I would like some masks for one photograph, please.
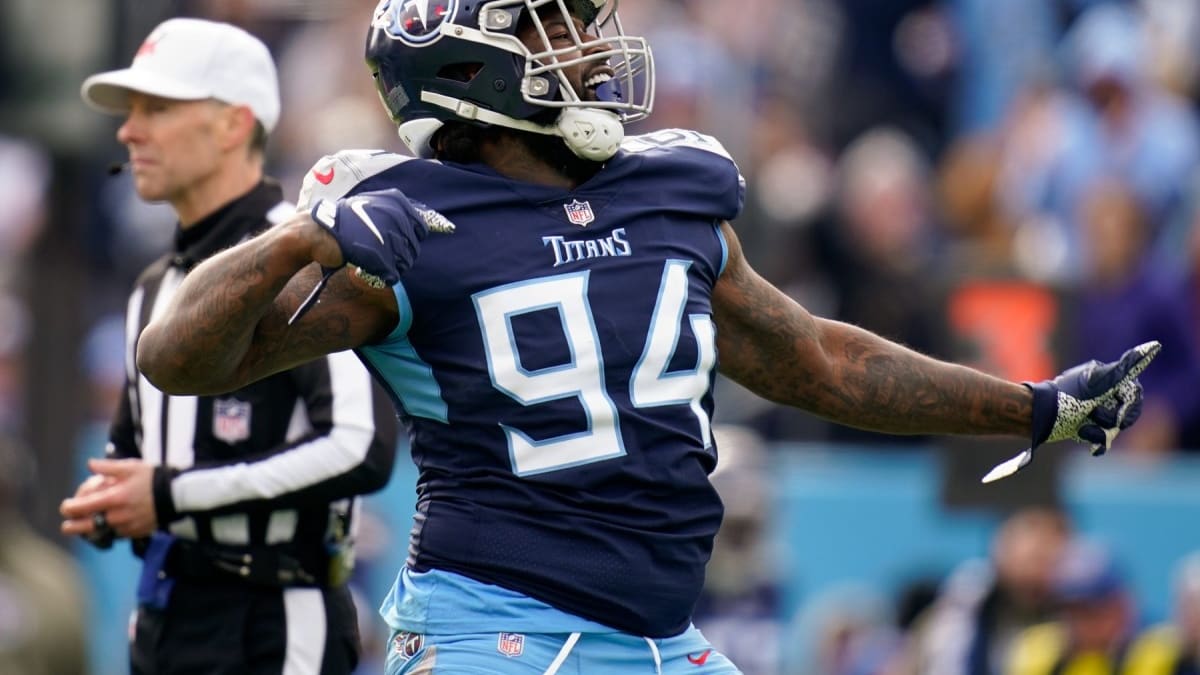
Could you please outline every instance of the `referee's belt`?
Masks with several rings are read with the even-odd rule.
[[[322,560],[317,564],[304,564],[297,558],[285,551],[267,547],[207,547],[188,540],[178,539],[172,545],[167,555],[163,571],[167,576],[181,580],[215,582],[237,582],[272,587],[328,587],[328,560]]]

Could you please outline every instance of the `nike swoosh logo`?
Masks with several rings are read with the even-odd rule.
[[[687,659],[691,664],[699,666],[704,665],[709,657],[712,651],[711,649],[707,649],[699,654],[699,656],[694,657],[690,655],[687,655]]]
[[[352,210],[375,236],[381,244],[385,243],[381,233],[365,210],[364,205],[369,201],[365,198],[352,198],[348,203]]]
[[[311,172],[318,182],[327,185],[332,182],[334,175],[334,167],[331,167],[324,173],[319,172],[315,169]]]

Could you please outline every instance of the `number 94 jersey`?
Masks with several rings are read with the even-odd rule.
[[[630,138],[597,175],[573,191],[515,182],[480,164],[460,165],[365,151],[348,151],[321,159],[306,179],[300,203],[394,186],[451,219],[456,233],[427,237],[416,264],[393,289],[401,311],[399,325],[384,342],[357,350],[411,424],[413,458],[419,468],[418,507],[409,563],[414,570],[443,569],[522,593],[562,610],[639,635],[662,638],[687,628],[723,509],[707,478],[717,459],[709,428],[716,354],[710,295],[725,262],[726,248],[718,224],[739,214],[745,183],[719,142],[691,131],[669,130]]]

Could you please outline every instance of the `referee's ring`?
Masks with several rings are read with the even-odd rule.
[[[101,511],[93,514],[92,518],[93,526],[96,532],[102,532],[111,528],[107,520],[105,512]]]

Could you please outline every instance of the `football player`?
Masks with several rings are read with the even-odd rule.
[[[743,207],[744,179],[717,139],[685,129],[625,137],[624,126],[651,111],[655,79],[651,50],[644,39],[625,34],[613,0],[382,0],[372,19],[365,55],[385,106],[414,157],[351,150],[321,158],[304,182],[300,213],[284,225],[206,262],[189,275],[171,308],[141,335],[138,365],[164,391],[193,394],[229,389],[333,350],[356,349],[409,421],[420,478],[409,557],[381,611],[394,632],[388,673],[737,673],[690,623],[723,508],[708,478],[718,459],[710,428],[715,369],[773,401],[799,407],[838,422],[891,433],[1008,434],[1043,442],[1081,437],[1102,449],[1137,416],[1141,396],[1135,378],[1158,348],[1145,344],[1112,363],[1081,366],[1052,381],[1022,385],[919,354],[853,326],[817,318],[761,278],[746,262],[731,222]]]

